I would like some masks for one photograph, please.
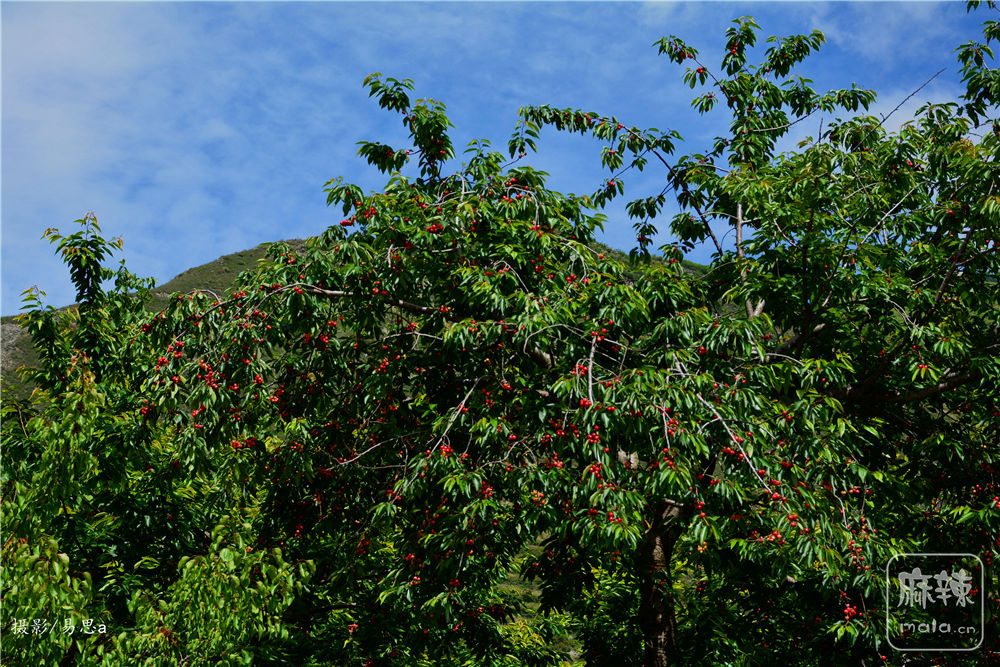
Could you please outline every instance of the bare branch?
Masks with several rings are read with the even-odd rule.
[[[906,392],[885,392],[873,390],[869,384],[858,386],[848,386],[847,388],[831,392],[830,396],[843,401],[861,402],[874,400],[892,403],[907,403],[932,397],[979,379],[983,377],[982,372],[978,370],[953,374],[948,376],[933,386]]]
[[[962,245],[959,251],[955,256],[947,273],[943,279],[935,297],[934,302],[928,314],[928,317],[939,304],[943,296],[944,292],[951,280],[958,265],[964,261],[963,257],[971,240],[974,230],[970,228]]]

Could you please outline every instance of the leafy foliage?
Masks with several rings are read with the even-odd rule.
[[[674,158],[678,134],[630,127],[614,118],[570,109],[526,108],[508,148],[512,163],[482,140],[469,145],[461,172],[445,175],[442,166],[454,154],[443,104],[410,97],[413,83],[372,75],[364,83],[380,106],[403,117],[413,149],[361,141],[359,154],[389,177],[384,191],[368,194],[338,178],[327,183],[328,202],[347,216],[298,250],[279,242],[225,299],[199,291],[175,294],[163,311],[147,316],[148,284],[102,265],[111,248],[89,215],[77,235],[54,235],[79,291],[80,309],[63,320],[41,309],[25,317],[40,357],[36,407],[5,402],[4,443],[19,465],[4,472],[5,564],[3,624],[55,615],[98,618],[114,631],[42,642],[28,634],[12,634],[11,652],[20,661],[70,659],[96,664],[551,665],[570,659],[564,639],[572,632],[586,665],[792,664],[904,664],[885,644],[884,563],[900,552],[962,550],[995,559],[1000,306],[994,290],[998,269],[997,133],[980,131],[997,106],[996,71],[985,67],[996,25],[986,24],[987,44],[962,47],[966,104],[931,105],[896,135],[871,116],[843,117],[792,153],[776,154],[777,140],[813,112],[866,110],[875,93],[854,88],[820,94],[791,72],[823,43],[821,34],[772,39],[759,65],[747,62],[759,28],[747,17],[729,29],[718,75],[677,37],[658,41],[661,53],[684,67],[689,85],[712,87],[694,103],[704,113],[724,99],[733,123],[708,152]],[[549,191],[544,173],[520,164],[546,125],[598,137],[611,178],[589,198]],[[600,206],[625,193],[623,174],[652,158],[668,172],[664,192],[629,203],[638,241],[632,263],[594,248]],[[680,207],[662,263],[649,262],[648,244],[671,191]],[[683,251],[710,241],[717,251],[705,276],[684,270]],[[504,584],[515,570],[542,591],[537,615]],[[736,233],[733,251],[718,240],[727,227]],[[401,173],[415,153],[419,176]]]

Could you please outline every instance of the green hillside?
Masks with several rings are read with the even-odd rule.
[[[184,293],[197,289],[204,289],[219,293],[227,291],[241,272],[253,268],[257,261],[265,256],[266,245],[262,244],[257,247],[222,256],[210,262],[184,271],[169,281],[154,288],[152,301],[147,305],[150,312],[157,312],[166,305],[171,294],[179,292]],[[19,367],[37,364],[38,359],[27,334],[19,327],[14,316],[5,316],[0,319],[0,377],[4,391],[23,393],[24,389],[20,385],[20,378],[16,372]],[[305,247],[305,240],[293,239],[285,242],[297,249]],[[61,309],[73,308],[72,304]]]
[[[254,267],[259,259],[265,258],[266,244],[262,244],[257,247],[225,255],[205,264],[185,270],[169,281],[153,289],[153,298],[148,307],[151,312],[157,312],[165,307],[171,294],[191,292],[196,289],[208,290],[220,294],[228,292],[240,273]],[[4,392],[11,391],[20,394],[25,393],[16,370],[20,367],[36,365],[38,359],[28,336],[20,328],[13,316],[5,316],[0,319],[0,380]],[[595,249],[623,261],[628,261],[627,253],[595,242]],[[699,276],[707,272],[707,267],[685,260],[684,268]],[[304,249],[307,241],[300,239],[285,240],[294,250]],[[651,261],[655,264],[663,264],[663,259],[654,256]],[[73,308],[72,304],[63,308]]]

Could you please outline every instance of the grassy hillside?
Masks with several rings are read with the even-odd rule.
[[[196,289],[209,290],[218,294],[223,294],[229,291],[240,272],[253,268],[265,255],[266,250],[263,244],[256,247],[222,256],[208,263],[185,270],[171,280],[154,288],[153,298],[148,307],[151,312],[157,312],[165,307],[172,293],[186,293]],[[23,392],[16,370],[22,366],[34,366],[39,361],[29,338],[16,322],[13,315],[0,318],[0,377],[4,391]],[[627,253],[599,244],[594,245],[599,251],[627,262]],[[707,267],[684,260],[684,268],[699,276],[707,272]],[[299,239],[283,241],[296,250],[303,250],[307,241]],[[652,261],[655,265],[664,263],[660,258],[654,257]]]
[[[264,243],[256,247],[222,256],[208,263],[185,270],[168,282],[153,289],[153,299],[147,307],[153,312],[158,312],[165,307],[172,293],[187,293],[196,289],[209,290],[218,294],[226,292],[233,284],[240,273],[254,267],[259,259],[264,258],[266,251]],[[297,251],[305,249],[306,241],[299,239],[283,241]]]
[[[197,289],[207,289],[217,293],[224,293],[232,286],[240,272],[254,267],[257,261],[265,256],[266,249],[263,244],[253,248],[226,255],[205,264],[185,270],[171,280],[154,288],[152,301],[147,306],[152,313],[164,308],[171,294],[179,292],[185,293]],[[0,319],[0,377],[4,391],[21,393],[25,390],[20,385],[20,378],[16,371],[20,366],[32,366],[37,364],[38,358],[26,333],[19,327],[14,316],[5,316]],[[297,249],[305,247],[305,240],[294,239],[285,242]],[[61,309],[73,308],[72,304]]]

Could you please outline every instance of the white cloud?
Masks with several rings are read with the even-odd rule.
[[[907,61],[921,61],[925,54],[937,53],[941,44],[954,45],[969,38],[968,26],[982,19],[974,14],[965,17],[963,7],[953,2],[858,2],[845,5],[818,3],[811,5],[813,22],[817,28],[823,31],[830,42],[845,51],[883,64],[888,68]]]
[[[340,218],[325,206],[322,183],[338,174],[369,189],[385,181],[355,156],[357,140],[406,141],[400,118],[377,108],[360,82],[371,71],[416,81],[416,95],[437,98],[448,106],[457,146],[484,137],[503,153],[520,105],[551,104],[614,114],[631,124],[677,129],[697,142],[724,131],[724,114],[700,117],[687,106],[692,94],[680,81],[684,70],[657,54],[652,42],[673,32],[697,44],[712,63],[730,18],[760,12],[763,36],[826,26],[834,43],[816,59],[817,83],[872,78],[858,83],[883,88],[879,111],[889,109],[909,92],[904,85],[942,53],[937,39],[955,45],[971,23],[949,21],[961,11],[956,6],[903,9],[804,4],[628,3],[397,3],[13,3],[3,7],[3,275],[3,313],[16,312],[20,290],[43,281],[54,305],[68,304],[73,295],[68,279],[40,234],[47,226],[67,227],[88,210],[95,210],[108,237],[124,236],[127,259],[133,271],[165,281],[186,268],[268,240],[315,234]],[[527,161],[552,173],[551,186],[562,191],[592,192],[603,177],[595,141],[546,131],[538,154]],[[645,174],[630,176],[630,195],[651,194],[661,179],[652,163]],[[631,244],[629,224],[618,211],[612,225],[626,230],[619,242]],[[941,82],[927,92],[953,93],[954,78]],[[905,63],[907,48],[920,51]]]

